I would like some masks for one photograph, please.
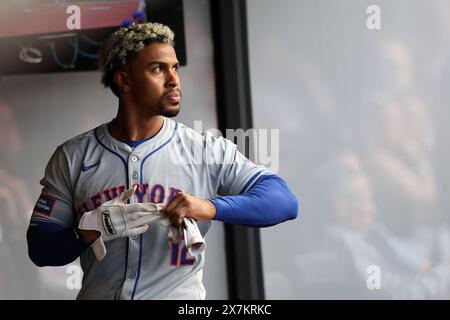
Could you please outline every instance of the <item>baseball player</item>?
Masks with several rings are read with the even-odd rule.
[[[202,271],[205,260],[205,250],[192,255],[181,232],[178,240],[168,236],[168,226],[154,216],[163,215],[172,227],[185,227],[184,222],[187,218],[205,236],[213,220],[255,227],[271,226],[297,217],[298,201],[285,182],[278,176],[246,159],[229,140],[209,134],[201,134],[171,119],[180,111],[181,90],[178,72],[179,65],[174,48],[174,33],[166,26],[156,23],[146,23],[120,28],[107,39],[101,52],[102,81],[119,99],[118,114],[113,120],[67,141],[57,148],[48,163],[42,181],[43,189],[34,209],[27,234],[29,256],[37,266],[58,266],[68,264],[79,257],[84,274],[78,299],[205,299],[205,290],[202,281]]]

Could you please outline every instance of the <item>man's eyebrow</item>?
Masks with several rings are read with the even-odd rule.
[[[152,61],[147,64],[149,66],[155,64],[165,65],[166,66],[171,64],[166,62],[160,61]],[[177,62],[172,65],[176,66],[179,66],[179,62],[177,60]]]

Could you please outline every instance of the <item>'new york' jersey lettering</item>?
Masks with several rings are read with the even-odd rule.
[[[161,203],[168,204],[175,194],[177,192],[182,190],[180,189],[170,187],[166,189],[162,184],[157,184],[149,188],[149,183],[134,185],[137,186],[135,193],[135,202],[140,203]],[[117,187],[111,187],[100,191],[89,197],[79,206],[78,211],[80,216],[86,212],[91,211],[98,207],[103,203],[111,200],[121,194],[126,190],[126,186],[119,186]],[[36,206],[36,210],[42,207],[45,208],[42,204],[47,199],[43,194],[40,198]],[[166,194],[172,196],[166,198]]]

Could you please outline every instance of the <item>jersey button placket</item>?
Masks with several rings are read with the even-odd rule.
[[[131,185],[139,184],[140,183],[139,178],[139,162],[138,164],[139,157],[134,154],[131,154],[129,157],[130,162],[129,169],[131,172],[131,179],[132,177]],[[134,240],[137,240],[139,237],[135,235],[135,236],[130,237]]]
[[[139,184],[139,157],[133,154],[132,153],[129,157],[130,162],[129,163],[129,168],[131,175],[131,176],[132,182],[131,180],[132,185],[137,184]]]
[[[129,169],[131,173],[131,179],[132,177],[131,185],[139,184],[140,183],[139,178],[139,162],[138,164],[139,157],[134,154],[130,154],[129,159],[130,160],[129,165]],[[132,240],[138,240],[139,237],[137,236],[131,236]]]
[[[128,251],[127,272],[125,281],[122,288],[121,298],[126,299],[130,299],[132,295],[134,288],[137,276],[137,272],[139,267],[140,247],[140,236],[134,236],[128,238]],[[128,154],[128,161],[129,185],[130,187],[140,183],[140,158],[133,153]],[[136,195],[132,199],[131,203],[135,203],[139,201]]]

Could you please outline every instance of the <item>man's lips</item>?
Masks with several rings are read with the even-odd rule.
[[[163,96],[169,100],[176,102],[179,102],[181,97],[181,95],[179,91],[175,91],[165,95],[166,96]]]

